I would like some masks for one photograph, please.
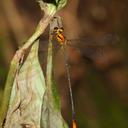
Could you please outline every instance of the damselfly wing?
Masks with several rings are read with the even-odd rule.
[[[49,34],[53,36],[53,40],[52,40],[54,47],[55,55],[58,50],[59,50],[62,45],[63,44],[67,46],[73,47],[74,48],[81,52],[82,55],[89,57],[94,55],[102,55],[105,48],[106,47],[116,46],[115,45],[119,40],[118,36],[115,34],[106,34],[102,36],[98,37],[90,37],[84,36],[86,37],[81,37],[78,39],[69,39],[68,36],[66,38],[65,36],[62,22],[62,18],[58,16],[57,16],[55,17],[54,17],[50,24],[50,32]],[[41,44],[40,42],[41,47],[41,51],[46,53],[47,51],[48,38],[45,37],[45,39],[42,39]]]
[[[108,34],[102,37],[99,37],[98,39],[98,37],[94,39],[95,38],[85,37],[83,39],[83,37],[79,39],[66,39],[66,38],[63,33],[63,28],[61,28],[55,27],[53,33],[55,38],[59,44],[58,45],[60,44],[61,47],[63,44],[68,46],[75,47],[73,48],[80,50],[83,55],[89,57],[90,55],[90,57],[94,55],[95,53],[95,55],[99,55],[103,54],[104,49],[105,47],[109,47],[115,45],[119,40],[118,36],[115,34]]]

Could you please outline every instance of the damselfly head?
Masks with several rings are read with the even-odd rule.
[[[57,31],[59,28],[58,27],[54,27],[54,31]]]
[[[64,29],[62,28],[55,27],[53,31],[55,34],[62,33],[63,33]]]

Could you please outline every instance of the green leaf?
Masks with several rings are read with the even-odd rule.
[[[1,126],[4,120],[7,113],[7,111],[9,104],[10,97],[12,88],[14,81],[17,68],[18,62],[19,64],[19,59],[15,58],[17,57],[17,53],[16,53],[11,62],[10,70],[9,71],[6,82],[4,91],[2,101],[0,111],[1,109],[0,114],[0,128],[3,126]]]
[[[18,75],[15,76],[12,89],[11,94],[8,111],[7,113],[5,127],[8,128],[12,128],[31,127],[40,127],[41,109],[43,102],[43,98],[46,87],[45,82],[44,76],[39,63],[38,58],[38,50],[39,40],[37,40],[33,45],[25,61],[19,71]]]
[[[57,11],[61,9],[67,4],[67,0],[38,0],[40,6],[43,11],[47,14],[51,14],[51,15],[56,13]]]

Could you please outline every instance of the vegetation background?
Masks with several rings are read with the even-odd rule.
[[[128,1],[126,0],[70,0],[65,8],[58,13],[63,18],[65,34],[67,38],[80,38],[85,36],[89,37],[93,39],[97,38],[101,38],[105,35],[112,33],[117,33],[119,40],[115,47],[108,46],[103,49],[103,53],[97,54],[100,49],[96,47],[94,48],[87,47],[84,52],[80,53],[75,49],[68,47],[68,52],[71,66],[72,84],[74,98],[77,117],[78,127],[80,128],[84,127],[89,128],[127,128],[128,126],[127,119],[128,121],[128,77],[127,79],[128,73],[128,43],[127,45],[128,37],[127,35],[128,31],[128,16]],[[1,0],[0,5],[0,52],[1,50],[0,59],[0,97],[1,99],[7,74],[9,67],[10,62],[12,58],[19,46],[28,39],[33,32],[36,26],[42,15],[38,3],[34,0]],[[69,97],[69,92],[68,87],[66,81],[66,77],[63,60],[59,51],[55,60],[55,73],[57,81],[62,103],[62,112],[65,119],[70,123],[71,117],[71,107]],[[41,54],[44,54],[40,52],[40,56],[44,56]],[[42,61],[40,66],[43,66]]]

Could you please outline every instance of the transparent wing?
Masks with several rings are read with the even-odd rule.
[[[118,41],[119,43],[119,39],[117,35],[115,34],[110,34],[106,35],[101,38],[93,38],[87,37],[79,39],[73,39],[67,40],[67,43],[65,43],[69,46],[73,47],[77,49],[81,52],[83,56],[93,59],[94,59],[100,56],[104,53],[105,48],[109,46],[110,47],[115,46],[115,43],[116,45]]]
[[[109,34],[107,35],[106,35],[100,38],[96,38],[86,37],[79,39],[67,39],[67,45],[73,46],[76,47],[82,46],[80,47],[93,46],[106,46],[116,44],[119,40],[118,36],[115,34]]]
[[[102,37],[103,38],[98,38],[86,37],[79,39],[68,39],[66,43],[69,46],[73,47],[81,52],[82,55],[89,58],[95,58],[102,55],[104,52],[105,47],[110,46],[110,47],[118,43],[119,41],[119,39],[117,35],[115,34],[109,34]],[[48,37],[46,37],[42,39],[41,38],[39,52],[39,56],[42,67],[45,67],[46,62],[47,58],[46,60],[47,53]],[[60,43],[58,43],[55,39],[53,42],[54,49],[53,47],[54,52],[55,56],[56,54],[60,48],[61,47]]]

